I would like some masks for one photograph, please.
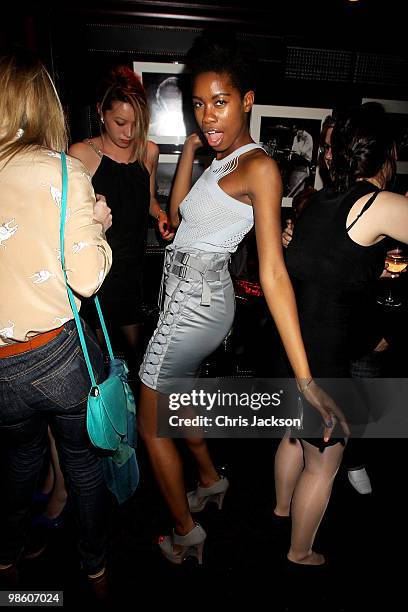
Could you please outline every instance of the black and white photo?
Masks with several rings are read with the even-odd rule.
[[[194,131],[196,125],[190,102],[190,85],[189,76],[186,72],[184,64],[174,63],[134,62],[133,69],[141,78],[145,89],[151,116],[149,131],[149,138],[158,144],[169,145],[182,145],[187,135]]]
[[[277,163],[281,172],[283,187],[282,206],[290,206],[293,197],[307,186],[320,187],[319,183],[320,179],[316,171],[321,125],[324,118],[331,113],[330,109],[254,105],[251,117],[251,134],[255,141],[262,143],[266,151]]]

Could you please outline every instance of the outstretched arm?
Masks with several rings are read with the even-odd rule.
[[[258,250],[260,281],[269,309],[273,317],[295,375],[298,380],[308,380],[311,376],[301,335],[296,303],[292,287],[283,258],[281,232],[281,207],[282,187],[280,174],[276,163],[271,159],[266,157],[253,164],[251,180],[252,186],[249,194],[254,208],[256,237]]]
[[[248,173],[249,178],[248,193],[253,205],[255,217],[255,226],[259,263],[260,281],[268,306],[277,328],[300,389],[305,397],[320,413],[327,425],[324,432],[324,438],[328,441],[337,418],[340,422],[346,434],[348,434],[348,428],[343,415],[330,397],[313,382],[301,334],[296,302],[293,290],[283,258],[281,234],[281,205],[282,187],[280,174],[277,166],[273,159],[266,157],[254,160]]]

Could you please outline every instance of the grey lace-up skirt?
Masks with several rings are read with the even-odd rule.
[[[161,297],[162,306],[157,326],[149,342],[139,373],[142,382],[148,387],[164,393],[170,392],[172,379],[183,379],[195,377],[202,361],[218,347],[229,332],[233,322],[235,311],[235,297],[232,282],[228,269],[229,253],[213,253],[185,247],[181,249],[170,245],[166,250],[162,282]]]

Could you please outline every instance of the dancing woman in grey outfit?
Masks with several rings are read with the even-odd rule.
[[[200,178],[180,205],[182,220],[173,244],[167,247],[163,278],[165,284],[164,307],[161,313],[158,326],[150,341],[141,369],[141,380],[147,386],[161,392],[166,392],[171,379],[191,377],[195,375],[203,359],[217,348],[225,337],[232,325],[235,309],[235,301],[232,283],[228,269],[230,255],[253,225],[253,207],[246,206],[223,191],[218,181],[237,170],[241,156],[261,147],[253,143],[240,147],[221,160],[214,159],[211,165]]]
[[[205,533],[201,526],[193,521],[191,512],[202,510],[208,500],[218,501],[220,507],[229,482],[219,476],[211,460],[204,440],[195,438],[186,441],[197,463],[200,483],[198,489],[186,497],[181,459],[172,438],[157,438],[157,391],[167,393],[171,379],[193,377],[202,360],[220,344],[232,325],[235,309],[233,288],[227,268],[229,257],[252,226],[255,218],[262,288],[301,389],[308,401],[317,408],[329,426],[324,433],[329,438],[336,414],[342,421],[342,416],[337,407],[312,380],[300,332],[294,296],[282,256],[280,214],[282,188],[280,174],[276,164],[249,136],[248,116],[254,102],[253,79],[256,72],[250,52],[234,43],[223,44],[202,37],[197,40],[190,54],[194,108],[196,120],[208,143],[216,153],[215,159],[191,190],[192,167],[195,153],[202,143],[197,133],[189,136],[184,145],[171,197],[170,216],[172,225],[178,229],[173,245],[167,249],[164,273],[163,307],[157,327],[150,341],[140,371],[142,381],[139,412],[139,430],[145,442],[158,484],[175,522],[174,534],[160,538],[159,545],[162,552],[171,562],[179,564],[188,556],[196,556],[201,563]]]

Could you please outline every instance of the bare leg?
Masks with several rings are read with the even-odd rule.
[[[60,464],[54,438],[49,427],[48,430],[48,435],[51,452],[51,460],[54,477],[54,482],[51,496],[49,500],[44,514],[47,518],[54,519],[61,513],[66,503],[67,497],[67,491],[66,491],[64,478],[60,466]]]
[[[172,438],[157,438],[157,392],[147,387],[141,382],[140,389],[140,398],[138,418],[139,431],[145,443],[158,485],[174,520],[176,532],[180,535],[185,535],[191,531],[195,525],[190,513],[185,490],[181,457]]]
[[[209,453],[206,441],[202,438],[186,438],[185,440],[196,461],[199,474],[200,485],[204,487],[208,487],[210,486],[220,479],[220,477],[216,470]]]
[[[289,516],[291,503],[294,490],[304,466],[303,450],[299,441],[285,436],[280,443],[275,458],[275,478],[276,500],[276,506],[274,512],[277,516]]]
[[[319,565],[324,563],[324,557],[312,550],[315,536],[329,501],[333,483],[341,461],[344,449],[343,445],[338,443],[325,449],[323,453],[316,447],[303,440],[305,467],[296,484],[291,506],[292,522],[292,529],[291,546],[287,556],[289,560],[302,564]]]

